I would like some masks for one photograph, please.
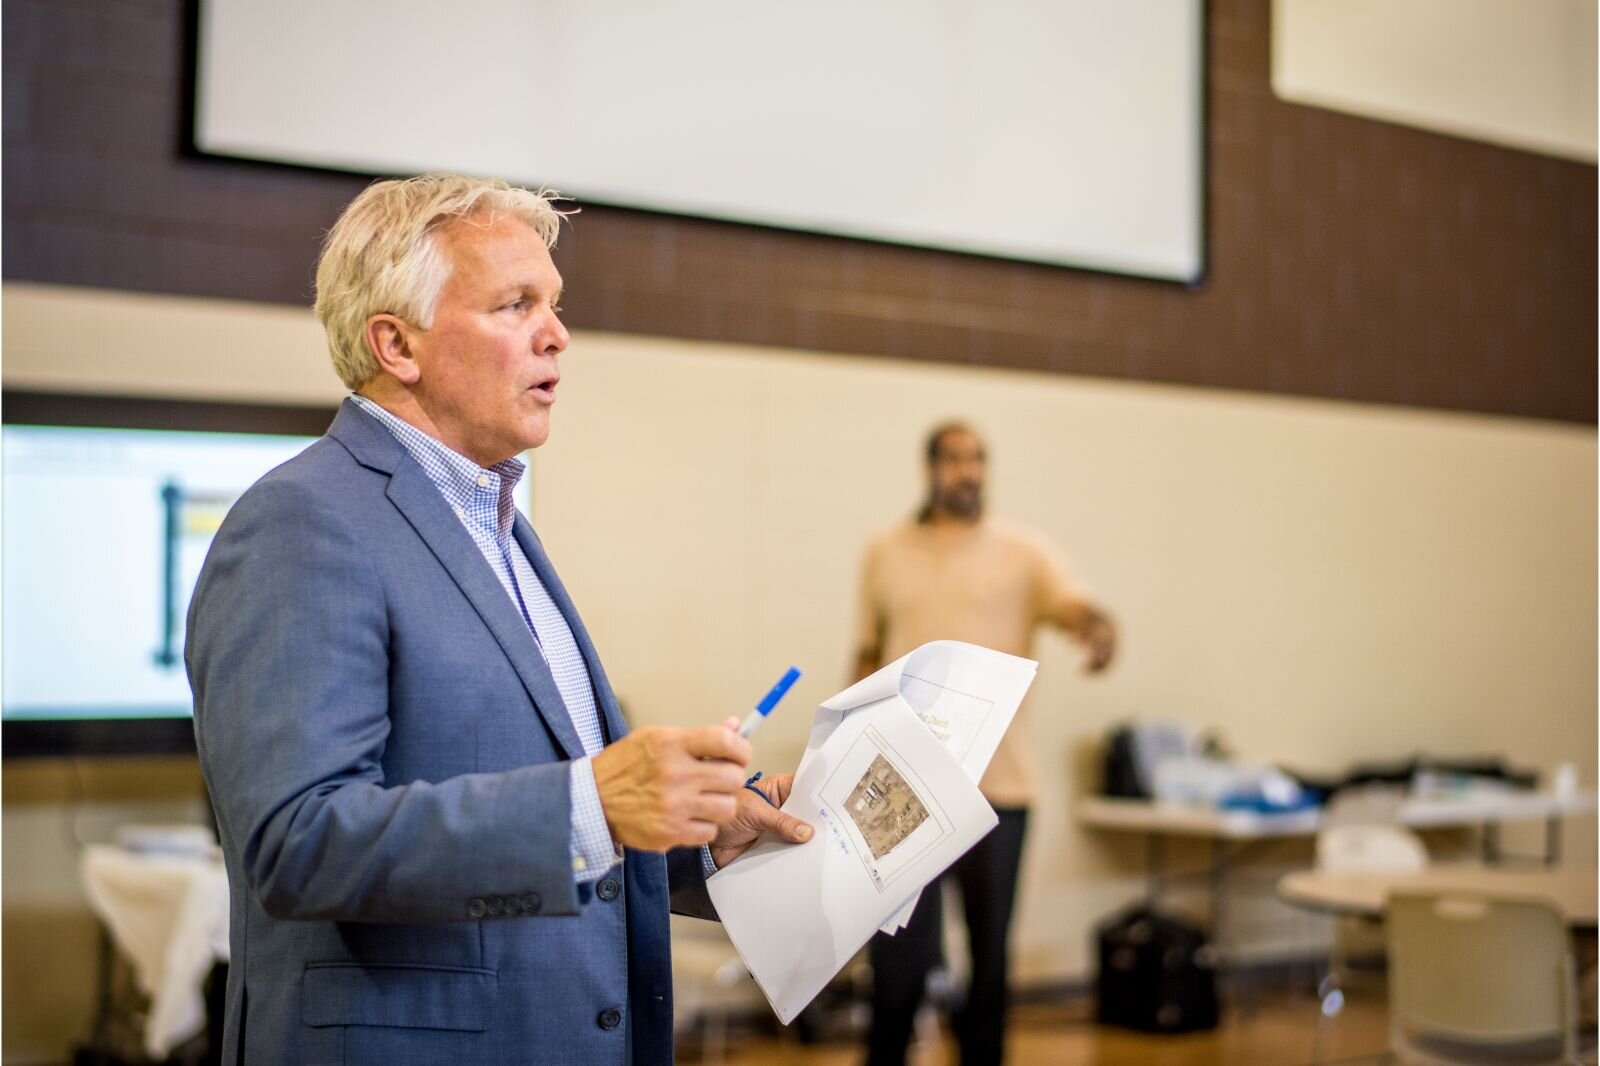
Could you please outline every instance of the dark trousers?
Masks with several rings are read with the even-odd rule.
[[[998,825],[945,873],[942,880],[926,887],[908,925],[893,937],[878,932],[869,943],[869,956],[874,975],[873,1010],[868,1040],[868,1066],[902,1066],[929,973],[942,962],[942,883],[953,882],[960,890],[971,953],[971,978],[965,1002],[952,1019],[962,1066],[998,1066],[1002,1061],[1008,994],[1008,930],[1012,913],[1027,817],[1026,808],[997,809]]]

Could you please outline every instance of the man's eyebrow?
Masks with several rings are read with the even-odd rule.
[[[508,300],[520,297],[536,297],[539,291],[539,286],[530,282],[510,282],[495,292],[495,299],[500,300]],[[557,290],[551,300],[551,304],[558,304],[565,292],[564,287]]]

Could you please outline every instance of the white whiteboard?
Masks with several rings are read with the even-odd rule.
[[[1202,273],[1203,0],[814,0],[804,5],[725,0],[607,0],[563,5],[541,0],[463,0],[443,6],[412,0],[202,0],[194,140],[204,152],[373,173],[457,169],[555,189],[587,201],[1188,281]]]

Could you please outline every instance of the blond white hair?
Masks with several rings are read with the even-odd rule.
[[[374,182],[348,205],[325,238],[317,269],[315,312],[325,328],[334,369],[347,387],[355,391],[379,372],[379,366],[366,341],[366,324],[374,314],[390,313],[423,329],[430,328],[437,301],[453,267],[437,243],[438,232],[452,221],[470,219],[488,224],[505,215],[522,219],[551,247],[555,245],[563,215],[574,212],[555,207],[556,193],[546,190],[534,192],[499,180],[436,172],[408,179]]]

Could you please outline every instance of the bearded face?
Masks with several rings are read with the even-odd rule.
[[[930,493],[929,498],[934,510],[965,521],[973,521],[982,515],[986,469],[984,448],[978,438],[968,430],[956,429],[945,433],[939,441],[936,453],[929,465]]]

